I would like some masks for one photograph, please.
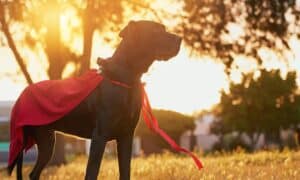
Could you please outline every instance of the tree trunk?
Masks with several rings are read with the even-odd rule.
[[[298,147],[300,147],[300,127],[297,127],[296,130],[296,142]]]
[[[190,148],[188,148],[192,151],[194,151],[196,148],[197,147],[198,149],[197,144],[197,137],[198,136],[194,135],[193,131],[190,136]]]
[[[88,0],[87,3],[87,8],[86,6],[85,12],[83,16],[83,52],[79,63],[80,63],[78,74],[82,74],[87,70],[90,68],[90,63],[92,50],[92,46],[94,30],[95,29],[92,17],[94,9],[94,1],[90,0]]]
[[[48,6],[48,13],[46,17],[45,15],[45,24],[47,29],[46,40],[46,44],[45,51],[48,59],[49,65],[48,74],[50,79],[61,79],[62,77],[62,73],[66,64],[66,60],[62,58],[61,46],[60,29],[60,12],[58,3],[55,1],[49,1]]]
[[[49,65],[48,73],[49,77],[49,79],[61,79],[62,77],[62,73],[66,64],[66,59],[65,61],[62,57],[61,47],[60,28],[60,11],[59,7],[60,7],[57,1],[49,1],[48,6],[48,10],[46,11],[50,12],[45,17],[45,23],[47,28],[46,41],[46,46],[45,51],[48,59]],[[49,164],[52,165],[60,165],[64,163],[65,163],[64,135],[60,134],[56,134],[56,140],[54,152],[53,156]]]
[[[26,68],[26,66],[23,59],[22,58],[18,50],[17,49],[11,34],[5,18],[4,6],[2,2],[0,0],[0,20],[1,26],[7,40],[9,47],[12,51],[22,72],[23,73],[28,84],[32,84],[33,82]]]
[[[270,145],[274,145],[278,147],[278,148],[282,148],[282,145],[280,137],[280,133],[279,131],[277,132],[273,131],[275,132],[266,133],[267,141],[268,141],[267,144]]]
[[[252,151],[255,150],[256,147],[255,146],[257,145],[260,135],[260,133],[252,133],[247,135],[250,137],[251,141],[251,149]]]

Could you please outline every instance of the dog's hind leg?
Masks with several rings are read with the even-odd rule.
[[[55,143],[55,135],[54,131],[50,130],[45,130],[37,128],[34,133],[34,137],[36,141],[38,149],[38,157],[35,165],[31,173],[30,174],[30,179],[33,180],[38,180],[43,169],[47,164],[50,160],[52,156]]]
[[[17,180],[22,180],[23,179],[22,176],[22,172],[23,158],[23,151],[21,151],[18,157],[17,164]]]

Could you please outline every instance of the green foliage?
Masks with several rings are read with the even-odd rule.
[[[164,110],[154,110],[154,115],[157,119],[160,127],[171,137],[176,141],[178,141],[180,136],[187,130],[191,130],[195,128],[194,119],[193,117],[181,114],[177,112],[170,111]],[[168,148],[168,146],[161,137],[149,129],[148,128],[144,121],[141,119],[138,124],[135,134],[138,136],[145,137],[152,140],[151,143],[154,143],[161,147],[166,148]]]
[[[284,80],[282,77],[279,70],[275,70],[271,71],[261,70],[260,75],[257,79],[254,78],[254,74],[252,73],[244,75],[240,84],[231,83],[230,86],[229,93],[222,91],[221,102],[217,108],[218,114],[221,120],[215,123],[212,130],[217,133],[225,133],[234,131],[241,132],[245,132],[251,136],[255,133],[275,134],[277,138],[280,128],[286,129],[284,128],[296,127],[296,125],[300,123],[300,96],[296,94],[297,87],[296,82],[296,72],[289,72]]]
[[[215,144],[214,145],[212,149],[214,150],[212,151],[233,151],[238,149],[241,148],[247,151],[251,151],[251,148],[249,144],[245,143],[243,139],[238,135],[233,134],[235,133],[229,133],[222,136],[220,141]]]
[[[225,1],[221,0],[184,0],[184,14],[181,18],[183,22],[181,26],[176,27],[177,31],[181,32],[187,45],[193,48],[197,54],[212,56],[217,58],[221,58],[224,63],[230,68],[231,64],[234,59],[235,55],[240,54],[246,55],[254,58],[260,63],[262,60],[258,53],[259,48],[263,47],[273,49],[284,55],[283,51],[290,48],[288,44],[288,38],[294,35],[300,37],[300,29],[290,28],[299,26],[300,22],[300,17],[299,8],[296,4],[296,0],[248,0],[244,1],[230,0]]]

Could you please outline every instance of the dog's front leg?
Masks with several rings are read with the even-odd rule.
[[[86,171],[85,180],[96,180],[97,178],[101,163],[104,150],[105,149],[106,141],[105,137],[98,134],[97,130],[95,127],[91,141],[90,151],[87,168]]]
[[[118,160],[119,166],[120,180],[129,180],[130,178],[130,165],[131,161],[132,147],[133,136],[131,133],[130,135],[119,137],[117,139]]]

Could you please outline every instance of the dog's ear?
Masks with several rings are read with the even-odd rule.
[[[121,31],[119,34],[119,36],[123,38],[127,36],[133,32],[134,32],[134,30],[136,27],[136,22],[134,21],[130,21],[126,27],[122,30]]]

